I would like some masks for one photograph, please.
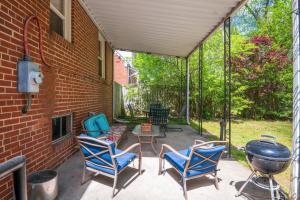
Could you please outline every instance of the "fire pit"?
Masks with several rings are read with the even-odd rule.
[[[258,186],[265,189],[270,189],[271,193],[271,199],[275,200],[275,196],[279,196],[279,185],[274,181],[273,175],[277,174],[282,172],[289,166],[291,158],[291,153],[287,147],[281,144],[276,142],[276,138],[270,135],[263,135],[261,136],[269,139],[254,140],[247,142],[245,149],[247,161],[250,167],[253,172],[252,173],[244,184],[240,189],[237,196],[239,196],[247,184],[251,181]],[[263,184],[266,180],[267,178],[270,186]],[[259,182],[256,180],[265,180]],[[276,194],[273,192],[276,191]]]

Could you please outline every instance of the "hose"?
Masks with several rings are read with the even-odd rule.
[[[29,55],[28,42],[28,28],[31,21],[31,20],[35,20],[38,26],[39,30],[39,48],[41,59],[44,64],[49,67],[50,66],[46,61],[43,52],[43,44],[42,33],[42,29],[39,20],[37,16],[32,15],[26,20],[24,28],[24,60],[31,60]]]

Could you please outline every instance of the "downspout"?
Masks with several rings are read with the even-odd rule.
[[[187,56],[186,58],[186,121],[189,126],[190,124],[190,111],[189,113],[190,109],[189,111],[190,104],[189,99],[190,93],[189,89],[190,91],[189,85],[190,85],[189,81],[190,83],[189,65],[189,61]]]
[[[117,117],[115,115],[115,86],[114,77],[115,79],[114,74],[114,69],[115,71],[114,67],[115,69],[114,61],[115,51],[116,50],[112,49],[112,110],[113,122]]]
[[[296,200],[300,199],[300,190],[299,177],[300,171],[299,166],[299,162],[300,134],[300,88],[299,90],[300,84],[300,45],[299,36],[300,32],[299,27],[300,16],[299,11],[300,0],[293,0],[292,8],[294,12],[293,13],[293,129],[292,152],[292,170],[291,199]]]

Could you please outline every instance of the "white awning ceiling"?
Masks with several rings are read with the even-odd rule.
[[[105,37],[115,49],[154,53],[159,54],[179,56],[186,57],[200,41],[204,40],[209,34],[222,24],[223,20],[242,5],[245,0],[82,0],[89,12],[93,17],[95,21],[101,29]]]

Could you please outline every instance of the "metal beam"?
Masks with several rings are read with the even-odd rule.
[[[299,156],[300,156],[299,152],[300,144],[300,115],[299,111],[300,107],[300,54],[300,40],[299,36],[300,32],[299,30],[300,14],[299,8],[300,4],[300,0],[293,0],[293,57],[293,131],[292,154],[292,170],[291,199],[296,200],[300,199],[300,183],[299,185],[300,169],[299,163],[300,161]]]
[[[189,81],[190,83],[189,70],[189,60],[187,56],[186,61],[186,121],[189,126],[190,122],[190,114],[189,110],[190,104],[189,100],[190,90],[189,85],[190,85]]]
[[[200,44],[199,46],[198,63],[198,83],[199,89],[198,87],[199,92],[198,99],[198,110],[199,114],[198,119],[199,129],[199,133],[202,137],[203,119],[203,44]],[[199,104],[200,102],[200,106]]]
[[[141,53],[153,55],[160,56],[168,56],[172,57],[185,58],[184,56],[173,55],[167,54],[163,54],[155,52],[149,52],[136,50],[132,49],[116,48],[114,49],[120,51],[125,51],[135,53]]]
[[[223,119],[223,123],[224,127],[223,128],[223,138],[224,140],[228,140],[228,155],[231,156],[231,18],[229,17],[224,21],[224,25],[223,29],[224,33],[223,35],[224,39],[224,102]]]

